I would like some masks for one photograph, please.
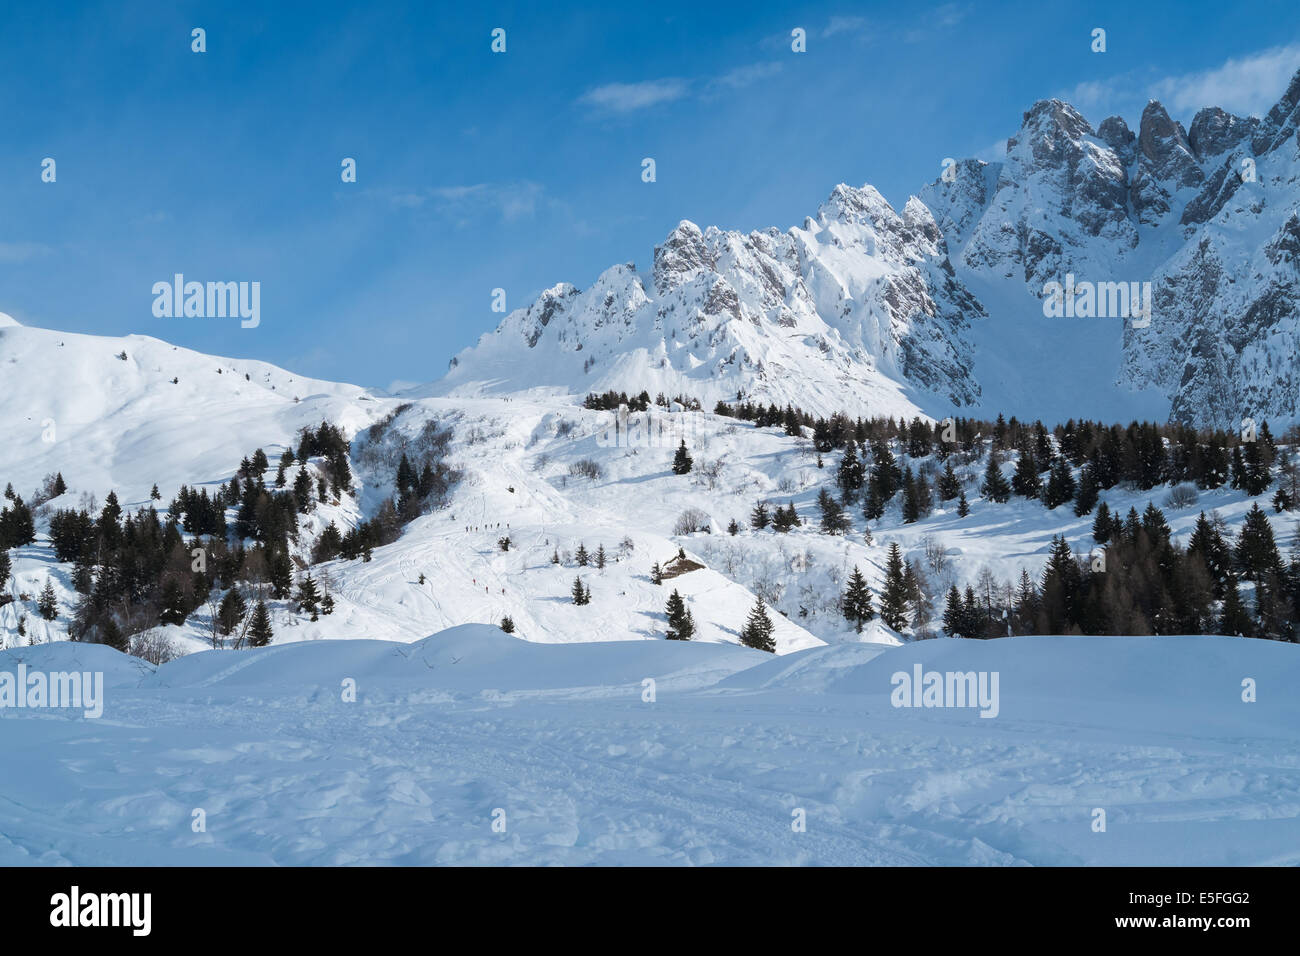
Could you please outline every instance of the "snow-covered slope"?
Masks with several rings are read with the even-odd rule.
[[[584,409],[570,398],[540,393],[508,396],[393,398],[349,386],[307,381],[271,366],[207,357],[146,338],[109,339],[10,326],[0,329],[0,365],[15,385],[12,399],[0,404],[0,434],[7,436],[0,477],[31,502],[45,475],[61,471],[70,489],[37,511],[38,543],[13,551],[12,594],[29,598],[0,608],[0,642],[64,640],[75,600],[71,566],[56,564],[46,531],[49,509],[76,508],[115,490],[127,511],[150,506],[149,489],[157,482],[163,509],[180,485],[212,487],[230,481],[242,459],[261,446],[274,461],[301,425],[340,422],[351,441],[358,492],[303,516],[296,554],[304,555],[330,520],[344,531],[376,513],[392,492],[392,470],[369,465],[370,425],[384,419],[389,434],[416,435],[432,423],[451,430],[449,461],[461,474],[443,507],[417,519],[369,561],[334,559],[312,569],[337,603],[333,614],[311,621],[286,601],[271,602],[276,644],[351,637],[413,642],[440,628],[512,618],[520,636],[542,643],[663,639],[665,598],[677,589],[696,619],[699,640],[735,642],[757,595],[773,606],[778,653],[843,642],[897,643],[899,637],[877,622],[858,635],[842,616],[837,600],[855,566],[878,596],[890,543],[921,567],[937,547],[946,559],[930,581],[937,614],[948,586],[973,584],[984,570],[1002,582],[1040,573],[1054,536],[1062,533],[1079,555],[1092,550],[1091,519],[1018,498],[997,506],[978,500],[982,463],[958,464],[957,473],[972,502],[972,515],[960,518],[952,501],[916,523],[904,524],[897,499],[867,535],[860,512],[845,536],[818,533],[817,490],[833,483],[838,454],[819,459],[809,440],[721,416],[651,406],[632,432],[615,430],[616,413]],[[1177,507],[1166,501],[1167,487],[1143,491],[1115,488],[1102,495],[1114,512],[1162,506],[1175,537],[1184,544],[1200,511],[1216,512],[1231,535],[1254,500],[1226,486]],[[749,528],[749,510],[759,501],[794,505],[806,523],[784,535]],[[210,613],[201,608],[184,625],[161,628],[185,651],[201,650],[210,640]],[[47,623],[34,614],[34,598],[49,580],[57,590],[62,617]],[[671,564],[680,549],[702,568],[653,584],[652,566]],[[687,440],[696,466],[688,476],[673,475],[670,465],[678,440]],[[1295,537],[1294,518],[1269,511],[1284,550]],[[569,593],[579,576],[593,596],[590,606],[573,605]],[[56,441],[44,442],[40,421],[56,421]],[[576,559],[580,545],[592,556],[585,568]],[[679,527],[689,513],[695,532]],[[594,566],[603,547],[606,567]],[[26,614],[26,637],[16,628]]]
[[[46,475],[62,471],[81,488],[103,494],[114,488],[124,503],[146,501],[154,481],[168,500],[182,483],[198,485],[228,480],[234,463],[257,446],[289,446],[299,428],[329,420],[353,430],[369,422],[375,402],[364,388],[296,376],[265,362],[221,358],[191,351],[148,336],[104,337],[26,327],[0,313],[0,434],[4,434],[3,477],[25,494]]]
[[[1300,862],[1300,702],[1291,690],[1300,678],[1300,647],[1231,638],[1028,638],[1000,641],[933,641],[896,648],[853,646],[818,648],[779,658],[734,646],[634,643],[536,647],[482,626],[456,628],[409,645],[358,641],[200,654],[153,670],[103,647],[64,644],[0,652],[0,671],[103,671],[104,717],[87,721],[78,710],[7,711],[0,725],[0,865],[434,864],[907,865],[1295,865]],[[890,705],[896,672],[930,671],[998,674],[997,716],[986,720],[975,707],[901,708]],[[1257,703],[1241,699],[1245,678],[1257,681]],[[356,703],[343,701],[347,680],[355,683]]]

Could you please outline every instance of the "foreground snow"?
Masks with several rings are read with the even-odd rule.
[[[303,642],[258,651],[197,653],[156,670],[100,646],[58,643],[0,653],[0,671],[103,670],[108,696],[102,720],[67,711],[0,710],[0,864],[659,864],[1299,864],[1300,855],[1300,650],[1293,646],[1226,638],[1040,638],[817,647],[776,658],[732,645],[642,641],[556,645],[521,642],[485,625],[465,625],[409,645],[372,640]],[[975,709],[896,709],[890,704],[891,675],[919,664],[926,670],[998,672],[999,715],[984,720]],[[1241,702],[1246,677],[1258,683],[1258,703]],[[340,699],[347,678],[356,681],[357,703]],[[196,808],[206,814],[206,833],[191,829]],[[1106,811],[1106,833],[1092,830],[1097,808]],[[790,826],[799,808],[806,812],[806,833]],[[643,701],[646,679],[655,680],[655,701]],[[492,830],[496,810],[504,811],[505,833]]]

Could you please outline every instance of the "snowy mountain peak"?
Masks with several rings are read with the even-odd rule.
[[[1033,154],[1037,162],[1042,165],[1055,165],[1058,159],[1068,156],[1069,146],[1077,147],[1085,137],[1092,135],[1092,128],[1083,115],[1071,105],[1058,99],[1045,99],[1037,102],[1023,114],[1021,129],[1008,145],[1009,152],[1013,150],[1012,144],[1025,144]]]
[[[1040,99],[1027,110],[1000,163],[960,159],[896,210],[874,186],[838,184],[801,227],[738,232],[682,220],[654,250],[652,276],[644,283],[629,264],[607,269],[585,293],[566,283],[553,286],[456,359],[439,392],[549,388],[577,394],[608,389],[689,394],[704,401],[747,396],[815,410],[940,417],[960,409],[1050,417],[1042,398],[1054,383],[1083,374],[1081,406],[1063,414],[1169,416],[1205,425],[1251,414],[1281,422],[1300,413],[1300,399],[1279,358],[1300,351],[1289,215],[1300,195],[1300,72],[1264,120],[1241,118],[1210,104],[1196,113],[1188,131],[1157,99],[1147,104],[1135,131],[1121,116],[1106,117],[1095,129],[1078,109],[1061,99]],[[1072,275],[1090,283],[1150,282],[1156,315],[1148,330],[1123,322],[1085,328],[1043,322],[1043,289]],[[1210,326],[1230,351],[1198,347]]]
[[[1284,94],[1269,112],[1252,139],[1252,147],[1255,155],[1264,155],[1282,147],[1288,139],[1295,138],[1300,142],[1300,70],[1297,70]]]
[[[665,241],[654,249],[653,279],[656,290],[661,296],[702,272],[713,269],[715,264],[706,245],[704,235],[695,223],[683,219]]]
[[[1207,107],[1197,112],[1189,129],[1187,138],[1194,154],[1202,160],[1218,156],[1231,149],[1235,149],[1240,143],[1252,137],[1259,124],[1258,119],[1237,117],[1217,107]]]

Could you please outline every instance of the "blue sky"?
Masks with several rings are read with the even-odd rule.
[[[104,334],[144,333],[217,354],[265,359],[309,375],[381,386],[439,378],[451,355],[496,325],[491,290],[501,286],[514,309],[559,280],[588,285],[607,265],[631,260],[647,272],[653,249],[680,219],[744,230],[801,223],[838,182],[875,184],[896,206],[939,173],[944,156],[993,158],[1032,101],[1054,95],[1073,101],[1093,123],[1118,112],[1134,126],[1148,97],[1157,96],[1186,124],[1200,104],[1263,113],[1300,65],[1300,3],[1218,3],[677,4],[657,1],[643,4],[59,4],[5,4],[0,16],[0,309],[29,324]],[[236,319],[155,319],[151,286],[178,272],[190,279],[260,281],[262,324],[243,330]],[[357,159],[358,182],[340,182],[341,158]],[[207,53],[190,52],[193,27],[206,29]],[[57,182],[40,182],[44,157],[57,160]],[[790,30],[807,32],[807,53],[791,52]],[[506,29],[506,53],[491,53],[491,30]],[[1089,49],[1095,27],[1108,31],[1105,54]],[[657,182],[640,180],[644,157],[656,160]]]

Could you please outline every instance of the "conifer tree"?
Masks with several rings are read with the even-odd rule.
[[[605,550],[602,544],[598,545],[598,549],[595,558],[595,565],[597,569],[604,569],[607,561]]]
[[[657,585],[662,584],[662,570],[659,563],[655,562],[652,567],[650,573],[650,579],[652,583]]]
[[[127,653],[129,648],[129,641],[110,614],[105,618],[100,631],[101,643],[123,653]]]
[[[273,633],[269,611],[264,601],[257,602],[249,625],[248,640],[250,647],[265,647],[270,643],[273,637]]]
[[[1245,468],[1240,444],[1233,447],[1231,458],[1231,487],[1235,489],[1239,489],[1243,487],[1242,481],[1244,476]]]
[[[0,590],[3,590],[12,572],[11,560],[7,550],[0,546]]]
[[[575,554],[575,558],[579,567],[584,567],[588,566],[590,562],[590,558],[589,554],[585,548],[585,545],[581,541]]]
[[[1161,546],[1169,544],[1171,536],[1171,530],[1162,511],[1153,502],[1149,502],[1143,514],[1142,525],[1152,545]]]
[[[1258,583],[1267,573],[1281,573],[1282,562],[1267,515],[1256,502],[1247,513],[1237,542],[1234,556],[1238,567],[1248,579]]]
[[[1225,583],[1223,604],[1219,615],[1218,634],[1230,636],[1244,636],[1252,633],[1253,623],[1242,601],[1236,579],[1230,576]]]
[[[868,483],[866,498],[863,509],[863,517],[868,520],[878,520],[884,515],[885,503],[879,485],[873,477]]]
[[[898,543],[891,543],[886,565],[885,584],[881,600],[881,619],[888,626],[896,631],[901,631],[907,624],[907,612],[908,596],[905,581],[905,569]]]
[[[1079,517],[1089,514],[1097,505],[1099,490],[1091,467],[1086,465],[1081,470],[1075,497],[1074,514]]]
[[[734,516],[729,522],[727,529],[729,535],[736,536],[739,530],[739,525]]]
[[[983,639],[987,637],[989,621],[986,612],[981,609],[972,586],[967,586],[962,603],[962,618],[963,636],[975,639]]]
[[[874,485],[882,503],[888,503],[899,489],[902,481],[902,472],[898,467],[888,440],[880,440],[873,445],[873,458],[874,462],[871,472],[871,480]]]
[[[967,517],[972,512],[963,488],[959,494],[958,509],[957,508],[959,517]]]
[[[515,625],[512,618],[508,615],[502,617],[499,627],[502,631],[508,634],[513,634],[515,630]]]
[[[904,565],[904,589],[909,613],[907,618],[914,629],[921,629],[930,620],[930,608],[926,592],[926,585],[923,573],[919,566],[910,560],[905,560]]]
[[[774,653],[776,648],[773,634],[774,630],[773,622],[767,613],[765,604],[762,597],[758,596],[745,625],[741,632],[741,641],[745,646],[755,649]]]
[[[307,514],[311,509],[313,503],[311,478],[304,465],[299,470],[294,480],[293,491],[294,498],[300,513]]]
[[[41,617],[48,621],[56,619],[58,615],[58,608],[56,595],[51,581],[48,579],[39,597],[37,607]]]
[[[228,636],[239,626],[247,612],[247,605],[242,595],[237,588],[231,588],[222,599],[217,611],[218,629],[223,636]]]
[[[1011,487],[1003,475],[995,452],[991,452],[987,464],[981,493],[986,499],[996,502],[1003,503],[1009,500]]]
[[[1012,491],[1021,496],[1030,499],[1039,497],[1041,489],[1041,481],[1039,476],[1037,462],[1032,451],[1026,449],[1020,454],[1015,471],[1011,480]]]
[[[299,592],[297,598],[299,609],[309,611],[314,615],[317,613],[320,598],[317,586],[310,572],[299,583]]]
[[[1099,504],[1092,528],[1092,537],[1097,544],[1104,545],[1111,537],[1113,532],[1111,515],[1108,504],[1104,501]]]
[[[1054,509],[1068,502],[1073,499],[1076,491],[1076,483],[1071,471],[1069,464],[1063,457],[1058,457],[1052,463],[1046,488],[1043,493],[1043,501],[1049,509]]]
[[[1199,472],[1196,481],[1198,487],[1204,490],[1209,490],[1220,487],[1227,481],[1230,473],[1230,462],[1226,446],[1221,439],[1213,439],[1208,445],[1201,449]]]
[[[852,501],[865,482],[865,468],[857,455],[856,443],[850,438],[845,446],[845,450],[841,459],[837,475],[837,484],[846,502]]]
[[[1027,634],[1032,632],[1038,613],[1038,592],[1035,584],[1028,571],[1022,568],[1020,580],[1015,599],[1014,618],[1016,633]]]
[[[278,547],[271,550],[268,562],[268,576],[273,597],[281,600],[288,597],[292,587],[292,564],[287,552],[284,548]]]
[[[574,604],[581,606],[589,604],[591,597],[591,592],[584,584],[580,576],[575,578],[574,584],[571,589],[571,597]]]
[[[942,619],[945,632],[952,638],[965,637],[965,617],[962,597],[955,584],[950,587],[947,595]]]
[[[396,487],[399,494],[404,494],[415,485],[416,476],[414,471],[406,454],[403,453],[400,460],[396,475]]]
[[[853,623],[857,632],[861,633],[866,622],[875,616],[872,600],[872,595],[864,577],[856,565],[848,579],[847,586],[842,598],[842,608],[845,618]]]
[[[1234,464],[1240,460],[1239,473],[1234,483],[1249,495],[1256,496],[1264,492],[1271,483],[1271,472],[1262,436],[1255,441],[1245,443],[1243,452],[1239,458],[1234,455]]]
[[[823,487],[819,492],[817,501],[821,514],[821,532],[829,534],[840,534],[847,530],[851,525],[839,502]]]
[[[794,513],[792,503],[789,512],[781,506],[778,506],[773,518],[772,525],[775,532],[782,533],[786,533],[797,524],[797,518]]]
[[[767,508],[765,503],[760,500],[755,506],[750,515],[750,524],[753,529],[760,530],[766,528],[769,522],[769,517]]]
[[[674,457],[672,468],[673,473],[677,475],[684,475],[690,472],[693,466],[693,460],[689,454],[685,441],[682,439]]]
[[[963,491],[962,484],[953,470],[951,460],[945,460],[944,469],[937,484],[937,490],[940,501],[945,502],[958,497]]]
[[[930,482],[924,475],[918,474],[914,483],[914,493],[919,517],[926,517],[933,511],[933,492]]]
[[[184,593],[180,581],[176,576],[169,577],[164,585],[161,599],[160,618],[161,624],[180,625],[184,623],[188,615]]]
[[[667,639],[672,640],[691,640],[695,630],[693,618],[678,591],[674,589],[666,604],[667,626]]]
[[[1231,575],[1232,563],[1232,552],[1219,531],[1202,511],[1199,515],[1188,543],[1187,552],[1188,559],[1200,557],[1213,583],[1214,594],[1216,598],[1223,598],[1225,584]]]
[[[1118,540],[1121,535],[1131,544],[1136,544],[1141,527],[1140,519],[1135,507],[1131,507],[1122,523],[1122,527],[1117,527],[1116,522],[1112,522],[1112,540]]]
[[[902,518],[905,523],[913,523],[920,519],[919,497],[917,491],[915,479],[910,464],[904,471],[902,482],[903,501],[902,506]]]
[[[1049,559],[1043,573],[1041,592],[1041,610],[1046,616],[1047,633],[1064,634],[1078,619],[1078,598],[1081,585],[1081,570],[1063,534],[1053,538]]]

